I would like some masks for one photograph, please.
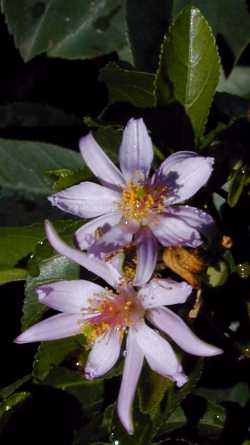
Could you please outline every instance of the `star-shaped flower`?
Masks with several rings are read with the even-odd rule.
[[[213,158],[200,156],[190,151],[180,151],[168,157],[161,165],[157,172],[150,178],[149,174],[153,157],[152,142],[142,119],[130,119],[124,131],[119,153],[120,171],[113,163],[97,143],[91,133],[81,139],[80,144],[81,153],[87,165],[100,181],[102,185],[90,182],[84,182],[54,194],[49,199],[52,204],[65,211],[83,218],[95,218],[76,231],[76,239],[80,248],[88,251],[98,257],[103,257],[128,244],[133,240],[137,247],[137,271],[135,279],[136,285],[141,285],[148,281],[152,274],[156,265],[158,249],[158,241],[162,246],[183,245],[197,248],[202,242],[200,233],[204,234],[213,221],[210,215],[196,208],[185,205],[175,205],[190,198],[206,183],[212,172]],[[96,229],[100,229],[101,236],[96,240]]]
[[[129,433],[133,433],[132,410],[132,405],[144,358],[155,372],[176,382],[177,386],[181,386],[186,383],[187,378],[173,349],[167,340],[144,321],[148,320],[151,324],[174,340],[177,345],[185,351],[198,356],[211,356],[220,354],[222,350],[203,341],[194,334],[181,318],[165,306],[184,303],[193,289],[186,282],[176,282],[170,279],[152,279],[149,283],[138,289],[132,287],[112,264],[105,263],[67,245],[59,238],[51,225],[47,222],[46,229],[48,239],[56,251],[74,261],[103,278],[113,289],[107,289],[97,284],[83,280],[62,281],[39,286],[37,290],[40,302],[61,312],[34,325],[21,334],[15,341],[21,343],[52,340],[75,335],[81,333],[87,334],[92,346],[85,368],[85,376],[90,379],[97,378],[108,372],[116,363],[120,355],[123,337],[127,334],[125,362],[118,400],[118,415],[125,428]]]

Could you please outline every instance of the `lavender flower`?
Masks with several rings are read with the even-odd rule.
[[[125,362],[118,402],[118,415],[125,428],[129,433],[133,434],[132,405],[144,358],[155,372],[176,382],[177,386],[181,386],[188,380],[174,351],[170,345],[161,335],[146,324],[145,319],[172,338],[178,346],[185,351],[198,356],[213,356],[223,352],[218,348],[206,343],[198,338],[182,320],[179,316],[164,306],[185,302],[192,290],[191,286],[184,282],[179,283],[169,279],[154,279],[138,290],[131,286],[113,265],[94,258],[65,244],[58,236],[51,225],[47,222],[46,229],[48,239],[56,251],[76,262],[103,278],[113,289],[108,289],[94,283],[83,280],[62,281],[44,285],[37,288],[40,303],[62,312],[36,324],[17,337],[15,341],[21,343],[58,339],[82,333],[87,334],[92,346],[85,368],[86,378],[92,379],[101,376],[109,371],[115,364],[119,357],[124,334],[127,333]]]
[[[137,247],[137,271],[135,279],[136,285],[142,285],[150,279],[156,265],[158,248],[158,241],[162,246],[183,245],[197,248],[202,242],[200,233],[204,234],[213,219],[206,213],[193,207],[185,205],[175,206],[177,204],[190,198],[206,183],[212,172],[213,158],[199,156],[195,153],[190,151],[180,151],[167,158],[161,165],[157,172],[149,179],[149,173],[153,157],[152,142],[142,119],[130,119],[124,131],[119,155],[121,171],[116,167],[96,142],[91,133],[81,139],[80,144],[81,153],[87,165],[97,177],[102,185],[89,182],[84,182],[52,195],[49,199],[52,204],[65,211],[83,218],[95,218],[81,227],[76,233],[76,238],[80,249],[88,251],[98,257],[103,257],[134,241]],[[95,235],[97,228],[101,228],[102,236],[97,240]]]

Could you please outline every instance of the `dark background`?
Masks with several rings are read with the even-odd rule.
[[[14,44],[13,39],[9,34],[2,16],[0,16],[0,51],[2,62],[0,72],[0,137],[48,142],[77,150],[79,137],[87,130],[82,121],[83,116],[88,115],[96,117],[107,104],[108,98],[106,86],[98,81],[98,73],[107,62],[118,60],[115,54],[89,61],[71,61],[56,59],[49,59],[44,54],[25,64]],[[6,428],[1,440],[1,445],[16,443],[52,445],[53,444],[68,445],[72,443],[73,430],[79,426],[80,419],[78,407],[74,399],[64,395],[59,391],[53,391],[43,388],[36,390],[32,398]],[[0,313],[1,347],[1,387],[8,385],[30,371],[33,356],[37,345],[16,345],[11,342],[19,334],[23,295],[23,285],[14,283],[1,287],[1,309]],[[7,127],[2,124],[6,119],[4,106],[16,102],[25,102],[49,105],[74,116],[72,125],[52,127],[46,124],[29,127],[20,116],[10,116]],[[211,381],[219,387],[233,384],[239,381],[248,381],[250,368],[248,361],[239,359],[235,351],[225,344],[228,351],[221,360],[208,362],[202,382],[209,385]],[[3,197],[1,201],[0,211],[1,225],[29,224],[43,219],[42,214],[43,206],[23,200],[21,205],[14,200]],[[228,319],[234,319],[237,310],[244,319],[243,303],[239,302],[235,305],[234,292],[245,295],[247,291],[247,285],[244,281],[239,293],[238,283],[233,278],[226,286],[223,300],[214,303],[214,295],[211,299],[211,307],[217,310],[217,322],[226,325]],[[234,440],[234,445],[240,444],[242,435],[246,430],[249,413],[249,409],[242,412],[231,406],[228,411],[228,422],[233,419],[229,428],[221,443],[227,443],[229,438]],[[233,61],[231,51],[220,36],[218,42],[226,72],[230,71]],[[248,48],[240,59],[242,63],[249,64],[250,60]],[[236,215],[230,214],[230,224],[240,216],[239,208]],[[192,410],[193,400],[188,399],[187,408]],[[247,320],[244,325],[246,330],[249,328]],[[240,211],[243,215],[246,210],[245,206]],[[247,333],[241,332],[243,338]],[[198,331],[203,329],[198,325]]]

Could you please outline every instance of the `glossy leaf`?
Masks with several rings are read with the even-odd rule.
[[[223,74],[217,87],[217,91],[226,93],[239,96],[245,98],[250,99],[250,67],[246,66],[235,66],[227,79]]]
[[[103,401],[104,393],[104,388],[103,384],[101,380],[96,380],[90,381],[85,379],[81,374],[62,367],[58,367],[54,369],[44,381],[44,384],[63,390],[68,392],[77,398],[82,407],[82,409],[87,411],[90,415],[90,411],[94,411],[98,409]]]
[[[57,126],[57,127],[79,126],[83,125],[81,119],[71,114],[64,112],[64,111],[46,104],[42,104],[29,102],[15,102],[0,106],[0,128],[24,128],[51,127]]]
[[[8,398],[19,388],[30,380],[31,376],[29,373],[28,375],[26,375],[15,382],[11,384],[6,387],[0,389],[0,399],[4,400]]]
[[[191,7],[186,7],[177,17],[164,40],[161,51],[160,62],[156,80],[156,98],[157,104],[161,105],[165,104],[174,99],[178,101],[184,108],[186,113],[192,124],[195,137],[197,141],[202,135],[207,119],[209,110],[219,78],[220,68],[220,64],[214,37],[208,24],[198,9]]]
[[[1,285],[12,282],[21,281],[25,280],[28,274],[27,270],[26,269],[18,268],[13,268],[11,269],[0,269],[0,285]]]
[[[229,271],[228,266],[226,262],[222,260],[220,260],[217,264],[209,266],[206,273],[208,278],[208,282],[211,287],[215,287],[222,286],[227,280],[229,276]]]
[[[108,126],[106,127],[100,127],[94,134],[95,139],[97,140],[99,144],[110,158],[114,161],[113,162],[117,163],[118,159],[118,152],[121,141],[122,135],[122,131]]]
[[[62,363],[66,358],[69,354],[83,346],[84,342],[84,336],[74,336],[76,337],[71,337],[54,341],[42,342],[38,348],[33,364],[33,377],[38,381],[43,381],[54,367]]]
[[[29,397],[30,397],[30,393],[28,392],[18,392],[14,394],[13,394],[0,404],[0,417],[17,407],[17,406],[23,402]]]
[[[35,250],[38,250],[44,246],[43,242],[45,238],[44,223],[39,224],[35,224],[27,226],[7,227],[0,227],[0,269],[8,269],[14,266],[23,258]],[[78,224],[76,221],[68,220],[59,220],[54,222],[55,228],[61,233],[67,230],[72,233],[78,228]],[[48,253],[51,253],[51,248]],[[33,256],[33,262],[35,259]]]
[[[57,146],[38,142],[18,141],[6,140],[0,139],[0,187],[13,194],[17,194],[29,198],[34,197],[45,196],[51,193],[51,185],[49,180],[45,175],[45,170],[60,168],[68,168],[77,169],[83,167],[83,162],[80,154]]]
[[[54,255],[45,260],[40,263],[40,274],[34,277],[30,276],[27,279],[25,289],[25,297],[23,306],[22,327],[23,331],[40,320],[42,316],[48,309],[48,307],[39,303],[35,288],[40,285],[56,281],[75,279],[79,278],[79,266],[66,258],[65,256]]]
[[[233,172],[232,178],[230,179],[228,187],[228,194],[227,201],[230,206],[230,207],[234,207],[238,202],[245,187],[249,182],[250,184],[250,174],[247,170],[247,168],[239,168]]]
[[[101,70],[99,80],[106,83],[109,93],[110,102],[127,102],[138,107],[153,107],[154,103],[153,90],[154,75],[144,72],[131,71],[123,69],[114,63],[110,63]]]
[[[17,0],[3,0],[2,4],[9,30],[14,36],[15,42],[21,53],[25,62],[46,51],[50,56],[74,59],[95,57],[115,51],[129,59],[129,53],[127,45],[125,14],[122,0],[105,0],[101,2],[96,0],[75,0],[63,3],[59,0],[46,0],[42,2],[30,0],[23,0],[22,4]]]
[[[6,267],[5,268],[14,266],[18,261],[29,254],[33,249],[38,241],[44,239],[45,235],[44,230],[44,224],[34,224],[34,225],[19,227],[0,227],[0,268]]]
[[[92,173],[90,171],[87,167],[88,166],[84,166],[83,168],[77,170],[63,169],[49,170],[45,172],[48,177],[53,181],[54,181],[53,186],[53,191],[56,192],[60,191],[64,189],[80,183],[80,182],[88,180],[92,177]]]
[[[161,376],[152,371],[149,367],[144,367],[142,374],[140,378],[139,394],[140,410],[143,414],[149,414],[152,418],[156,413],[158,407],[164,396],[166,391],[170,388],[172,388],[172,382],[168,379]]]
[[[129,38],[136,68],[144,71],[155,72],[157,68],[158,60],[158,56],[162,39],[168,28],[169,23],[171,19],[172,7],[172,2],[166,2],[166,0],[138,0],[127,0],[127,18]]]
[[[215,34],[220,33],[224,38],[234,54],[236,61],[238,60],[241,54],[249,42],[250,38],[250,31],[249,24],[250,16],[246,1],[244,0],[224,0],[193,0],[192,4],[201,10],[213,30]],[[173,17],[184,7],[190,3],[190,0],[173,0]]]

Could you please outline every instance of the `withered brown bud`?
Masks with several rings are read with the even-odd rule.
[[[229,249],[233,246],[233,242],[231,238],[232,237],[230,237],[226,235],[225,234],[222,238],[221,244],[225,249]]]
[[[192,287],[197,288],[200,286],[200,276],[201,272],[205,269],[206,265],[204,261],[196,249],[189,249],[185,247],[181,246],[175,246],[173,247],[169,247],[164,249],[163,254],[163,260],[164,264],[190,284]]]

